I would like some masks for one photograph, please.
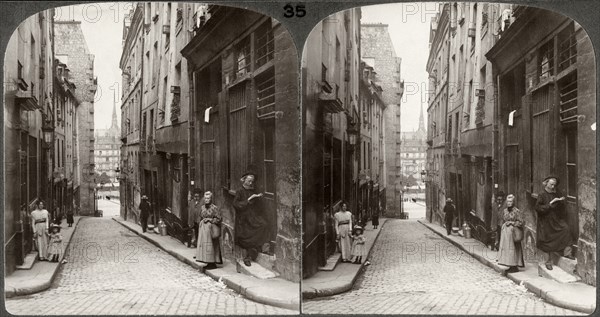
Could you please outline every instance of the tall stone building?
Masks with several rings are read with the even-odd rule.
[[[95,187],[94,176],[94,100],[97,87],[97,79],[94,75],[94,55],[90,53],[79,21],[55,21],[54,27],[55,39],[55,56],[68,66],[69,71],[69,81],[76,86],[75,96],[79,102],[77,109],[77,132],[78,162],[80,175],[79,186],[72,188],[76,196],[75,200],[79,202],[79,215],[94,215],[94,193]]]
[[[431,19],[430,28],[429,46],[430,50],[426,68],[429,75],[428,90],[428,106],[427,110],[428,116],[427,142],[426,195],[426,216],[429,221],[441,223],[443,216],[442,210],[446,200],[445,174],[446,130],[446,117],[448,102],[449,79],[448,75],[449,47],[450,28],[449,23],[450,15],[449,4],[440,4],[438,14]]]
[[[401,153],[401,161],[403,182],[405,187],[409,187],[420,186],[416,191],[423,194],[425,189],[419,185],[422,181],[422,172],[426,169],[427,135],[427,131],[425,127],[423,108],[421,107],[419,122],[419,126],[416,131],[408,132],[402,132],[402,136],[400,149]],[[404,190],[406,194],[414,193],[415,189],[411,189],[409,193]]]
[[[596,172],[595,157],[596,77],[591,42],[583,29],[571,19],[547,10],[516,5],[476,3],[446,3],[440,5],[438,16],[431,22],[430,53],[427,68],[430,78],[428,111],[431,130],[428,134],[427,199],[429,221],[442,223],[444,199],[450,197],[455,200],[458,212],[458,225],[469,224],[475,238],[485,242],[489,241],[491,231],[501,223],[498,212],[492,205],[500,191],[515,195],[517,207],[523,212],[525,223],[525,261],[532,262],[544,259],[546,255],[536,247],[538,220],[536,205],[538,194],[544,190],[542,182],[548,175],[559,177],[559,190],[566,196],[564,220],[568,223],[576,260],[561,259],[559,265],[589,284],[595,285],[596,248],[595,186]]]
[[[9,274],[24,262],[25,258],[34,248],[29,214],[34,208],[36,202],[41,199],[48,206],[51,194],[49,190],[52,176],[52,138],[46,138],[43,129],[53,131],[55,120],[55,107],[53,102],[54,58],[53,21],[54,11],[48,10],[34,15],[23,21],[14,31],[9,39],[4,58],[4,80],[3,84],[4,106],[4,182],[9,186],[4,186],[4,228],[5,274]]]
[[[383,90],[382,97],[386,109],[383,114],[385,130],[385,162],[384,167],[387,178],[382,180],[386,190],[386,215],[391,217],[399,216],[402,211],[401,197],[403,185],[401,181],[401,155],[400,151],[401,137],[401,101],[404,89],[404,83],[401,79],[401,58],[397,56],[386,24],[376,23],[378,24],[362,24],[360,42],[362,59],[377,70],[378,83]]]
[[[96,129],[95,136],[95,145],[94,152],[96,185],[99,190],[104,192],[109,191],[119,191],[118,180],[118,175],[117,170],[119,169],[120,159],[120,150],[121,144],[120,127],[117,119],[116,108],[114,106],[112,115],[111,126],[107,129]]]
[[[53,103],[55,107],[54,112],[54,149],[52,174],[51,199],[50,209],[62,213],[70,211],[76,213],[79,205],[79,199],[74,194],[79,182],[78,174],[79,168],[79,154],[77,151],[77,135],[78,131],[77,120],[78,120],[77,111],[79,103],[75,95],[76,87],[72,80],[72,75],[67,65],[56,59],[55,62]]]
[[[140,195],[147,195],[153,207],[152,224],[162,217],[170,235],[184,242],[189,242],[189,221],[188,202],[194,191],[212,191],[214,203],[218,205],[223,218],[222,250],[226,259],[234,263],[243,251],[234,245],[236,215],[232,204],[236,191],[241,187],[240,176],[250,168],[257,174],[256,185],[263,194],[264,211],[268,213],[270,241],[263,245],[258,264],[287,280],[298,281],[300,273],[299,151],[297,96],[297,60],[292,38],[278,21],[251,11],[214,5],[174,3],[139,3],[130,13],[128,21],[124,24],[123,49],[120,65],[123,75],[122,116],[121,199],[127,205],[122,211],[123,217],[136,223],[139,219],[138,208]]]
[[[143,114],[147,116],[147,128],[149,132],[142,137],[140,133],[140,128],[143,90],[147,92],[150,86],[146,79],[142,84],[143,66],[149,64],[150,54],[144,55],[144,40],[146,35],[144,25],[144,6],[148,4],[137,3],[135,8],[123,22],[123,50],[119,66],[122,71],[121,120],[120,138],[121,142],[119,172],[119,184],[121,207],[121,218],[137,222],[139,218],[139,205],[141,196],[140,177],[140,167],[154,155],[154,110],[146,111]],[[156,202],[156,197],[151,190],[147,195],[151,198],[154,206]],[[140,141],[143,137],[144,151],[140,151]],[[153,214],[152,223],[156,221]]]
[[[346,201],[351,208],[357,208],[359,196],[358,164],[362,146],[358,144],[361,122],[366,122],[362,119],[359,87],[360,73],[360,20],[361,12],[358,8],[336,13],[326,18],[315,27],[308,37],[303,54],[302,78],[303,82],[302,123],[302,141],[304,145],[302,155],[302,175],[303,276],[307,277],[316,273],[336,251],[335,232],[333,216],[339,209],[342,201]]]
[[[386,205],[384,180],[386,175],[384,167],[385,160],[384,151],[384,136],[385,132],[384,121],[384,113],[386,106],[382,99],[382,89],[378,82],[377,74],[374,68],[362,61],[360,69],[359,114],[357,127],[359,131],[359,137],[357,141],[358,163],[358,189],[356,205],[350,204],[349,208],[356,211],[356,219],[368,219],[374,211],[380,207],[385,210]]]
[[[538,8],[514,5],[505,10],[498,33],[499,39],[485,55],[493,62],[493,86],[497,91],[494,113],[499,132],[494,140],[494,159],[497,163],[494,167],[495,183],[506,192],[516,195],[519,209],[523,211],[525,220],[525,233],[524,246],[527,260],[544,259],[546,254],[536,248],[537,217],[535,207],[537,197],[544,189],[542,181],[551,174],[559,178],[558,188],[565,198],[566,220],[570,229],[576,260],[561,259],[561,263],[569,262],[568,266],[560,265],[563,269],[575,267],[575,271],[567,272],[578,275],[585,283],[596,285],[596,232],[597,228],[596,211],[596,134],[597,82],[594,52],[591,41],[583,28],[576,22],[561,14]]]

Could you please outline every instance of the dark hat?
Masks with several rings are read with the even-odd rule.
[[[256,169],[254,165],[249,165],[245,173],[240,177],[243,178],[249,175],[253,175],[256,179],[258,175],[255,171],[256,171]]]
[[[555,179],[556,181],[556,185],[559,185],[560,184],[560,180],[557,176],[553,175],[551,175],[544,178],[543,182],[545,182],[550,179]]]
[[[51,233],[53,229],[56,228],[57,228],[60,233],[61,228],[62,227],[56,224],[52,224],[49,229],[49,230]]]

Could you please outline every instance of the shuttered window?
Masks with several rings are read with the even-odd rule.
[[[247,113],[248,105],[246,86],[246,82],[242,82],[229,89],[229,124],[228,128],[229,140],[228,144],[229,156],[229,175],[230,189],[234,189],[238,186],[240,177],[245,171],[248,165],[248,161],[249,157],[248,152],[248,126]]]
[[[535,193],[541,192],[543,188],[541,182],[544,178],[552,173],[551,168],[552,152],[552,131],[550,128],[550,122],[551,118],[550,105],[554,97],[554,89],[552,85],[546,85],[533,93],[532,98],[532,112],[532,157],[533,189]]]

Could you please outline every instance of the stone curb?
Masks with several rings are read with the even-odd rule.
[[[478,254],[471,252],[461,244],[451,239],[434,229],[431,224],[426,223],[419,219],[418,222],[454,245],[479,261],[510,279],[516,284],[525,286],[528,290],[545,301],[556,306],[584,313],[591,314],[595,312],[595,305],[586,306],[580,305],[563,299],[559,291],[553,290],[544,290],[544,286],[540,285],[535,281],[518,278],[515,273],[506,273],[502,267],[488,259]]]
[[[120,220],[112,217],[114,221],[163,250],[180,261],[191,266],[195,269],[217,281],[221,281],[229,288],[247,298],[256,302],[282,308],[293,310],[299,310],[299,302],[288,301],[262,295],[261,289],[265,286],[253,287],[246,287],[227,274],[219,276],[210,270],[204,270],[204,265],[197,262],[193,261],[182,255],[165,247],[159,242],[146,235],[140,234],[140,232],[134,228],[128,226]]]
[[[53,272],[50,278],[38,284],[22,288],[10,287],[5,286],[4,294],[6,298],[10,298],[18,296],[28,295],[40,292],[45,290],[51,287],[52,283],[55,278],[65,256],[66,256],[66,252],[69,248],[72,238],[76,233],[79,221],[85,216],[79,216],[74,223],[73,227],[73,231],[70,236],[62,255],[58,262],[54,267]]]
[[[319,297],[324,297],[331,296],[345,292],[351,290],[354,284],[360,275],[365,269],[365,262],[364,260],[351,281],[342,285],[329,288],[322,289],[308,288],[302,290],[302,299],[311,299]],[[388,220],[393,218],[385,218],[380,220],[380,225],[381,229],[377,233],[369,250],[365,258],[369,259],[376,242],[379,236],[384,228],[385,224]]]

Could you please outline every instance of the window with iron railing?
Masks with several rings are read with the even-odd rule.
[[[561,123],[565,124],[569,124],[576,123],[578,115],[577,114],[578,89],[577,80],[577,71],[562,78],[558,83],[560,106],[560,119]]]
[[[576,36],[574,28],[574,24],[572,21],[569,26],[562,31],[558,36],[558,73],[566,69],[570,66],[576,63],[577,55],[577,43]]]
[[[257,110],[257,115],[259,119],[265,119],[274,117],[275,109],[275,82],[274,69],[272,68],[264,73],[256,77]]]
[[[274,38],[273,31],[270,20],[269,20],[259,27],[255,33],[255,63],[257,69],[270,61],[274,58]]]

